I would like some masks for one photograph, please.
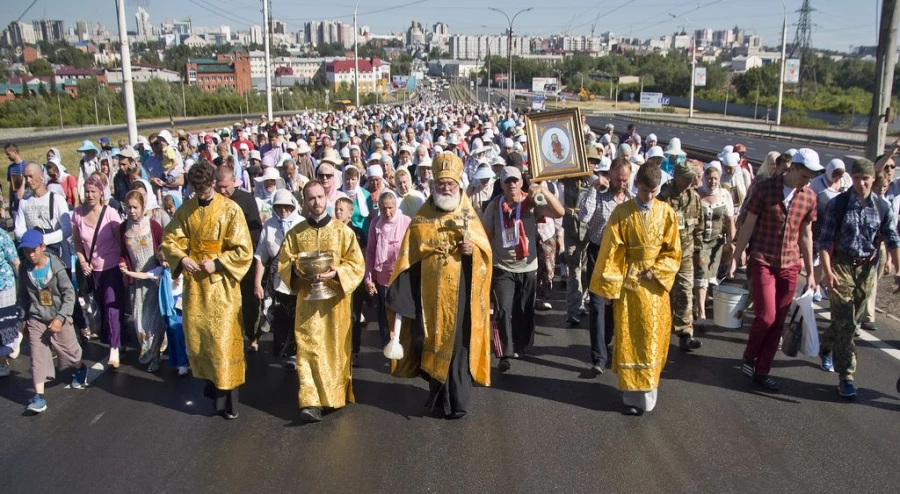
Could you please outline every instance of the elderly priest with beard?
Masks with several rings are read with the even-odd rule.
[[[477,214],[462,190],[463,163],[454,153],[444,152],[433,159],[434,186],[432,195],[412,220],[403,241],[388,289],[387,302],[389,320],[393,320],[395,314],[403,317],[399,340],[404,350],[404,358],[392,362],[392,375],[400,377],[424,377],[429,383],[430,393],[426,406],[433,415],[450,419],[462,418],[467,412],[473,381],[485,386],[490,386],[490,295],[492,256],[490,243]]]

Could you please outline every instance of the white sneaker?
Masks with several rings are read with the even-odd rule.
[[[291,371],[295,371],[297,367],[296,368],[296,363],[297,359],[296,356],[291,356],[284,361],[284,366],[285,370]]]
[[[178,366],[177,370],[179,376],[185,376],[188,374],[189,370],[188,371],[188,366]]]
[[[10,375],[11,371],[9,366],[4,364],[0,364],[0,377],[6,377]]]
[[[10,359],[14,359],[17,358],[20,352],[20,347],[24,337],[21,332],[17,332],[16,336],[13,343],[12,348],[13,349],[9,356]]]
[[[546,301],[541,301],[543,302],[538,303],[539,308],[546,310],[551,310],[552,308],[552,304]]]

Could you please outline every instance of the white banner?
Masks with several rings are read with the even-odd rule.
[[[791,84],[798,84],[800,80],[800,59],[787,59],[785,65],[784,82]]]
[[[662,109],[663,104],[663,93],[658,93],[642,92],[640,96],[640,109]]]
[[[694,85],[698,87],[706,87],[707,76],[706,67],[695,67],[695,71],[694,75],[695,83]]]

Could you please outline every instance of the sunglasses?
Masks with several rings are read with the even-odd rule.
[[[317,174],[318,178],[325,178],[329,179],[334,177],[334,174]]]
[[[891,165],[885,165],[884,168],[889,169],[895,169],[896,167],[897,166],[893,164]]]

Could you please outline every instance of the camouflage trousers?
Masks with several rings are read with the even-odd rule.
[[[874,284],[876,267],[874,262],[856,266],[835,261],[833,265],[837,285],[831,292],[830,299],[831,323],[823,333],[820,350],[822,354],[832,353],[835,369],[841,379],[852,380],[856,367],[856,350],[854,337],[859,316],[865,309]]]
[[[685,255],[682,260],[680,268],[676,275],[674,283],[670,292],[670,303],[673,314],[673,333],[679,336],[693,336],[693,311],[692,307],[693,297],[694,275],[694,268],[693,257],[690,255]]]
[[[537,298],[547,302],[550,299],[553,285],[553,279],[555,272],[557,250],[559,245],[556,236],[548,240],[539,239],[538,264],[537,280],[538,284],[537,289]]]

